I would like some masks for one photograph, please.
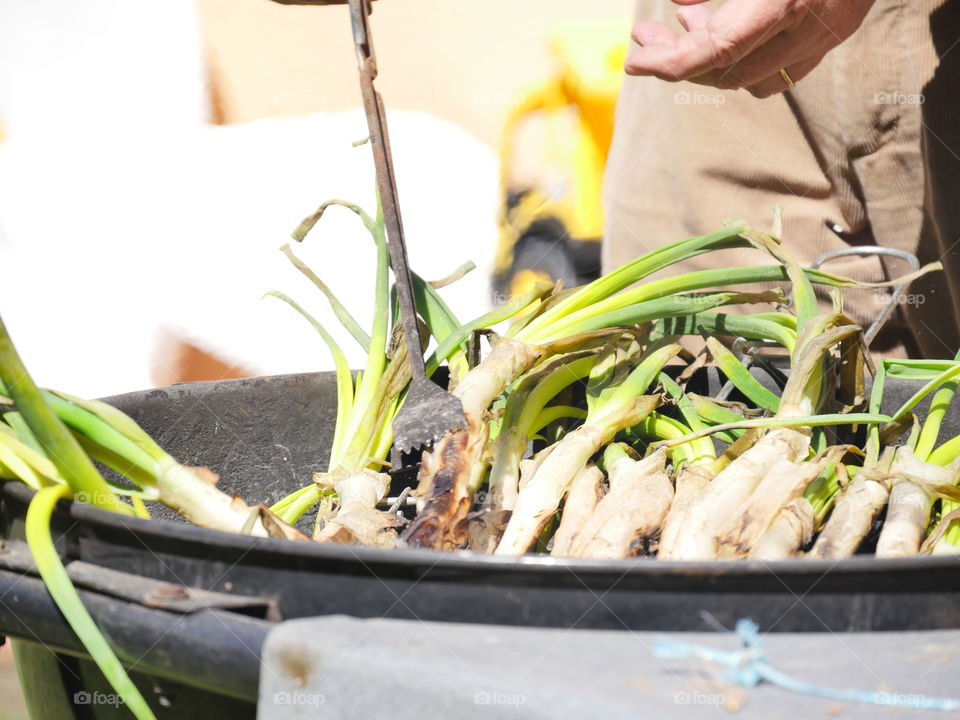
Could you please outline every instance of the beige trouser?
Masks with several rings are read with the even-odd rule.
[[[743,91],[722,91],[689,83],[672,84],[652,78],[627,78],[618,107],[617,125],[606,177],[607,232],[602,257],[607,270],[665,242],[718,229],[726,218],[741,217],[756,228],[770,230],[775,205],[783,206],[783,244],[806,265],[823,252],[852,245],[877,244],[917,253],[922,263],[941,260],[946,270],[916,281],[873,347],[884,352],[951,358],[960,346],[960,112],[960,0],[877,0],[862,27],[790,92],[760,101]],[[880,280],[896,276],[904,265],[872,258],[836,260],[824,269],[863,280]],[[684,264],[682,270],[770,263],[753,249],[703,255]],[[847,292],[847,313],[868,325],[887,297],[880,291]],[[667,0],[638,0],[637,17],[671,21],[677,6]]]

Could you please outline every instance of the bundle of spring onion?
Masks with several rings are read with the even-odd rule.
[[[541,284],[474,321],[460,322],[438,292],[457,276],[432,283],[413,276],[418,310],[431,345],[426,371],[448,370],[450,389],[463,403],[467,427],[453,429],[422,454],[412,517],[402,512],[391,481],[392,420],[402,405],[410,375],[390,274],[382,216],[342,201],[327,202],[302,223],[293,237],[302,242],[330,206],[347,207],[364,223],[376,247],[375,313],[368,333],[325,283],[285,245],[287,258],[318,288],[350,336],[368,354],[364,370],[353,374],[334,336],[297,302],[279,291],[271,292],[311,323],[333,357],[338,391],[337,420],[329,462],[293,493],[268,508],[219,491],[212,471],[180,465],[126,415],[103,403],[36,388],[0,320],[0,479],[20,480],[37,491],[27,519],[27,541],[57,603],[137,718],[152,716],[71,587],[50,538],[49,521],[56,500],[68,497],[120,513],[149,517],[147,502],[162,502],[198,525],[229,532],[320,542],[468,550],[511,557],[534,551],[560,557],[605,558],[640,556],[671,560],[837,558],[874,545],[878,556],[960,552],[960,437],[940,440],[941,422],[960,382],[960,357],[948,360],[884,360],[874,369],[862,341],[862,330],[843,313],[843,288],[888,287],[938,268],[934,263],[907,277],[871,286],[798,265],[774,238],[741,225],[664,245],[578,289]],[[779,395],[760,383],[732,347],[735,338],[779,348],[789,364],[788,379]],[[752,247],[768,264],[673,274],[661,273],[687,258],[733,247]],[[736,403],[689,393],[688,380],[704,365],[713,364],[740,395]],[[924,385],[894,414],[881,414],[887,378],[906,378]],[[823,313],[814,286],[830,293],[834,307]],[[705,348],[692,355],[685,336],[705,338]],[[933,399],[922,423],[913,412],[928,395]],[[752,307],[753,313],[723,311],[724,306]],[[865,370],[875,375],[867,398]],[[773,290],[750,291],[759,282]]]

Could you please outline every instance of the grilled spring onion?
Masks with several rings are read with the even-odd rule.
[[[792,257],[786,254],[775,240],[760,233],[748,231],[744,235],[782,261],[793,285],[798,331],[797,341],[791,351],[791,373],[774,417],[780,426],[763,435],[747,450],[716,475],[696,501],[688,509],[674,552],[676,559],[703,560],[716,558],[721,553],[749,554],[754,542],[764,535],[784,505],[794,499],[794,492],[802,493],[805,487],[792,488],[789,493],[773,494],[765,505],[764,522],[748,524],[748,519],[776,483],[777,470],[784,470],[783,463],[799,463],[805,460],[810,448],[810,434],[806,419],[817,414],[827,387],[825,363],[827,352],[834,346],[861,332],[859,327],[849,323],[838,313],[820,315],[810,280]],[[863,372],[855,350],[846,358],[856,371]],[[819,473],[805,471],[798,476],[810,483]]]
[[[907,445],[898,449],[890,469],[890,493],[885,520],[878,540],[876,552],[878,557],[902,557],[918,554],[928,529],[933,505],[938,496],[943,496],[945,511],[950,512],[949,497],[956,501],[956,481],[957,469],[952,463],[943,468],[943,455],[940,463],[931,462],[943,418],[956,393],[960,375],[960,363],[956,357],[952,365],[937,373],[894,414],[894,421],[905,415],[923,398],[936,388],[927,415],[918,432],[912,433]],[[882,368],[881,384],[891,371],[911,365],[911,361],[885,361]]]
[[[492,552],[499,542],[507,520],[514,509],[519,491],[521,461],[530,443],[542,428],[542,423],[557,418],[557,413],[545,412],[548,403],[571,384],[588,376],[596,361],[597,349],[590,349],[556,356],[522,378],[510,388],[502,415],[490,428],[497,432],[491,442],[492,463],[483,506],[470,519],[470,549],[482,552]],[[561,417],[573,409],[560,406]]]
[[[573,544],[604,494],[604,475],[601,468],[590,462],[573,480],[564,498],[561,520],[553,537],[551,555],[558,557],[573,557]]]
[[[413,545],[438,548],[459,546],[458,529],[470,506],[471,474],[484,449],[482,416],[494,399],[530,368],[550,355],[579,347],[588,338],[607,329],[685,316],[697,315],[723,305],[776,300],[777,295],[724,292],[694,292],[724,282],[723,273],[692,273],[665,281],[653,281],[626,291],[629,286],[681,260],[713,250],[748,245],[741,229],[735,228],[710,235],[683,240],[658,249],[577,290],[547,298],[536,311],[516,322],[506,333],[507,340],[496,345],[486,359],[466,376],[480,392],[472,393],[470,406],[465,405],[469,428],[452,432],[438,442],[432,452],[425,454],[417,492],[421,502],[418,517],[404,534],[404,540]],[[732,271],[737,280],[747,282],[785,275],[780,267]]]
[[[786,559],[796,554],[798,548],[806,546],[811,540],[814,529],[814,510],[808,499],[801,497],[790,502],[778,513],[769,528],[756,543],[749,554],[749,559],[768,562]]]
[[[643,395],[657,377],[664,365],[682,349],[672,344],[641,354],[638,349],[624,352],[613,343],[597,361],[588,384],[588,412],[583,424],[563,437],[529,482],[519,493],[515,507],[496,551],[497,555],[518,555],[526,551],[533,543],[547,521],[556,511],[570,484],[595,453],[612,440],[616,433],[641,421],[659,404],[659,397]],[[632,367],[624,379],[622,372]]]
[[[512,325],[505,337],[518,342],[500,342],[482,364],[467,374],[474,386],[484,389],[471,397],[475,403],[466,408],[469,428],[452,432],[425,455],[418,486],[419,515],[403,535],[409,544],[436,548],[460,546],[462,521],[471,506],[471,495],[477,484],[477,467],[482,465],[485,447],[483,415],[494,400],[522,374],[552,354],[582,347],[587,338],[615,327],[628,327],[652,321],[658,323],[650,340],[690,332],[734,330],[745,337],[774,337],[790,350],[794,349],[797,327],[777,313],[742,320],[709,311],[726,304],[783,300],[774,293],[754,294],[703,290],[720,284],[782,279],[806,283],[806,307],[816,307],[810,282],[841,287],[856,287],[855,282],[816,271],[807,271],[790,264],[774,240],[754,232],[735,228],[706,236],[691,238],[664,246],[579,289],[546,297],[537,310]],[[713,250],[753,244],[782,263],[778,266],[696,272],[628,287],[675,262]]]
[[[886,506],[888,515],[876,549],[879,556],[898,557],[917,553],[928,526],[934,497],[937,492],[950,494],[955,485],[950,471],[926,461],[938,434],[943,411],[953,396],[952,379],[960,374],[960,364],[948,361],[916,361],[887,359],[882,361],[876,374],[870,400],[870,410],[879,413],[886,377],[903,377],[928,381],[890,418],[890,426],[904,419],[916,404],[942,384],[923,429],[915,433],[907,445],[896,449],[890,446],[881,453],[881,430],[879,426],[870,426],[863,467],[853,470],[853,479],[830,500],[833,509],[810,554],[814,557],[845,557],[854,553],[872,528],[876,519]]]
[[[642,460],[632,457],[629,447],[621,443],[611,443],[603,451],[603,464],[609,476],[609,491],[598,503],[571,543],[570,555],[574,557],[609,559],[624,557],[644,548],[647,542],[659,536],[674,496],[674,488],[665,468],[667,451],[661,447]]]
[[[681,465],[674,457],[674,498],[664,522],[659,542],[657,557],[664,559],[673,559],[679,538],[688,510],[696,501],[720,468],[717,461],[716,451],[710,438],[704,437],[699,440],[694,452],[691,444],[691,451],[685,461]],[[706,426],[690,399],[676,383],[667,375],[661,374],[661,384],[678,408],[687,425],[680,429],[681,434],[687,434],[691,431],[705,430]],[[664,439],[664,433],[657,433],[660,439]]]

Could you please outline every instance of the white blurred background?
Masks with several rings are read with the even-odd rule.
[[[365,135],[346,7],[285,7],[263,0],[168,0],[164,3],[124,0],[0,1],[0,312],[39,384],[95,397],[183,380],[314,370],[331,366],[324,348],[307,324],[276,300],[259,298],[268,289],[285,290],[334,329],[332,316],[310,284],[288,265],[278,250],[302,218],[328,197],[341,197],[373,209],[373,173],[368,148],[351,146]],[[379,0],[372,21],[381,74],[378,85],[390,110],[391,135],[412,266],[427,279],[443,276],[470,259],[478,269],[443,292],[462,320],[477,315],[491,305],[489,285],[500,197],[496,148],[505,116],[523,88],[550,72],[546,33],[556,21],[623,15],[626,35],[630,0],[488,0]],[[333,209],[298,252],[335,290],[360,321],[369,322],[372,309],[372,243],[348,211]],[[345,333],[338,333],[349,353],[356,349]]]

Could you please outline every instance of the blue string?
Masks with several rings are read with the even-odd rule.
[[[654,649],[654,655],[660,658],[684,659],[693,657],[729,668],[730,672],[722,673],[721,679],[750,689],[765,681],[794,692],[821,697],[842,702],[857,702],[892,707],[904,707],[940,711],[951,711],[960,710],[960,700],[956,699],[842,688],[812,684],[783,673],[770,665],[763,652],[758,625],[749,619],[740,619],[736,626],[736,633],[741,643],[741,649],[729,651],[668,639],[659,639]]]

